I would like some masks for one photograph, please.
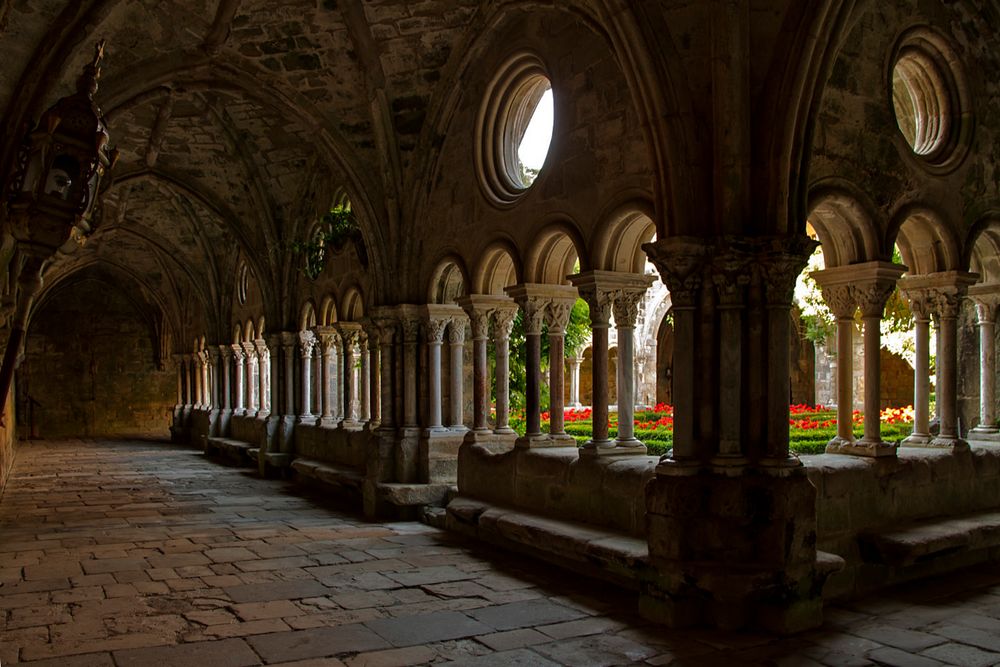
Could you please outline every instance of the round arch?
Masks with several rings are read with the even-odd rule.
[[[308,330],[317,325],[317,315],[315,306],[311,300],[307,300],[303,305],[300,311],[299,322],[298,321],[300,331]]]
[[[467,287],[470,283],[467,271],[460,257],[450,254],[439,262],[433,273],[428,287],[427,302],[433,304],[446,304],[455,303],[457,299],[469,292]]]
[[[859,190],[849,185],[840,184],[818,186],[810,195],[808,221],[815,230],[822,247],[825,267],[830,268],[878,260],[881,256],[875,208]]]
[[[337,304],[333,294],[325,296],[321,303],[319,314],[319,321],[321,325],[326,326],[336,323],[338,319],[337,314]]]
[[[341,321],[359,322],[365,315],[364,299],[359,287],[355,285],[350,287],[345,294],[341,301],[342,311]]]
[[[506,241],[495,241],[489,245],[483,253],[478,263],[473,281],[473,290],[478,294],[503,296],[505,287],[518,284],[522,271],[517,259],[518,255],[512,244]]]
[[[580,262],[580,270],[588,270],[590,266],[584,266],[586,255],[582,238],[576,225],[568,221],[558,221],[545,226],[531,243],[525,266],[526,282],[562,285],[569,285],[566,276],[574,274],[576,263]]]
[[[962,256],[958,242],[950,228],[940,216],[928,207],[915,205],[901,210],[893,220],[887,240],[887,246],[891,248],[893,243],[898,247],[904,264],[908,267],[910,275],[926,274],[960,269],[962,264]]]
[[[638,201],[619,208],[600,225],[598,233],[593,241],[592,254],[592,266],[597,269],[630,273],[644,273],[646,255],[641,246],[656,239],[656,225],[651,216],[652,208],[648,201]]]

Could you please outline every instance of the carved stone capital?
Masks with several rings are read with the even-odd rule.
[[[270,350],[266,341],[262,339],[258,339],[252,342],[254,342],[255,349],[258,357],[262,363],[266,363],[270,357]]]
[[[455,317],[451,319],[447,330],[449,343],[453,345],[460,345],[464,344],[465,340],[466,327],[468,320],[466,317]]]
[[[549,304],[548,300],[542,297],[529,296],[518,299],[518,303],[524,315],[525,335],[540,335],[542,331]]]
[[[477,309],[470,312],[470,324],[473,341],[479,341],[488,339],[490,321],[494,312],[493,310]]]
[[[231,345],[219,345],[219,351],[221,354],[223,360],[227,361],[232,358],[233,354],[233,350]]]
[[[299,338],[299,346],[301,354],[304,358],[312,357],[311,356],[316,344],[316,338],[312,331],[301,331],[298,336]]]
[[[643,245],[643,248],[658,271],[670,292],[674,308],[695,307],[702,284],[704,268],[713,251],[712,246],[703,239],[692,237],[674,237]]]
[[[414,344],[418,342],[419,338],[419,334],[422,327],[422,323],[420,319],[416,317],[404,317],[401,321],[401,326],[403,338],[403,342],[409,344]]]
[[[839,319],[853,319],[855,311],[857,310],[857,302],[855,296],[855,288],[851,285],[839,285],[825,286],[821,285],[821,292],[824,300],[831,312]]]
[[[246,355],[243,348],[241,343],[236,343],[231,346],[233,357],[237,363],[242,363]]]
[[[995,322],[998,309],[1000,302],[997,298],[973,298],[976,304],[979,324],[990,324]]]
[[[613,292],[613,311],[616,324],[619,328],[624,327],[634,327],[638,317],[639,307],[645,292],[621,289]]]
[[[962,290],[954,287],[948,288],[938,288],[934,296],[935,310],[937,315],[943,319],[956,319],[959,314],[963,297]]]
[[[855,297],[863,317],[883,317],[885,305],[895,288],[895,280],[881,279],[870,281],[862,281],[855,288]]]
[[[430,317],[424,323],[424,331],[429,343],[442,343],[445,332],[450,321],[450,318],[444,318]]]
[[[593,327],[607,327],[610,321],[614,300],[614,295],[612,291],[601,288],[595,285],[589,285],[580,287],[580,296],[589,306],[591,323]]]
[[[720,303],[724,306],[735,306],[744,303],[744,288],[751,283],[751,268],[755,259],[755,248],[750,244],[740,239],[727,239],[715,252],[711,259],[710,269],[712,283],[716,290]]]
[[[492,315],[495,327],[495,332],[496,338],[501,340],[508,339],[512,331],[514,322],[518,313],[517,308],[498,308],[493,311]]]
[[[762,270],[762,276],[766,291],[767,304],[774,306],[790,306],[794,298],[794,290],[796,282],[818,245],[817,242],[805,236],[796,235],[792,236],[766,238],[761,241],[762,245],[756,266]]]
[[[935,308],[935,299],[927,289],[907,288],[901,287],[901,294],[906,299],[915,318],[920,321],[929,321]]]
[[[560,335],[565,333],[575,301],[561,300],[552,300],[548,305],[546,313],[546,320],[548,325],[548,329],[550,334]]]

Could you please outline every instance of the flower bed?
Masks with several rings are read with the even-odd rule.
[[[836,435],[837,429],[836,411],[823,406],[791,405],[789,417],[790,448],[793,452],[804,454],[822,453],[828,441]],[[659,455],[664,453],[672,446],[673,424],[673,409],[671,405],[659,404],[650,409],[637,411],[634,416],[634,436],[646,444],[651,454]],[[891,442],[900,440],[912,433],[913,413],[912,405],[902,408],[886,408],[881,413],[881,434],[884,441]],[[577,409],[570,409],[565,412],[565,431],[576,439],[578,444],[584,444],[592,435],[592,412],[590,408]],[[852,420],[855,437],[859,439],[863,435],[864,416],[858,411],[854,411]],[[511,426],[520,433],[524,432],[524,413],[511,414]],[[617,414],[611,413],[609,421],[609,433],[612,438],[617,436],[618,427]],[[542,430],[548,432],[549,413],[545,412],[542,416]]]

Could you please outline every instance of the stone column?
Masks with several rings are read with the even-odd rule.
[[[357,376],[355,372],[355,350],[360,340],[361,332],[360,324],[355,323],[342,323],[338,326],[343,344],[342,358],[343,362],[343,403],[344,417],[341,423],[341,427],[350,430],[355,430],[361,427],[358,417],[358,395]]]
[[[466,297],[459,301],[468,315],[471,327],[473,350],[473,433],[480,435],[489,433],[489,400],[490,396],[487,346],[490,320],[493,312],[490,308],[477,305],[470,297]]]
[[[450,321],[448,332],[450,363],[450,370],[449,405],[450,409],[449,428],[454,431],[463,432],[468,430],[464,423],[463,405],[464,401],[464,389],[463,385],[464,375],[464,354],[465,332],[468,320],[463,316],[455,316]]]
[[[402,315],[402,341],[403,359],[402,378],[403,428],[414,428],[419,427],[417,413],[417,366],[419,333],[421,325],[421,320],[412,315]]]
[[[175,421],[178,420],[183,410],[185,403],[184,370],[184,364],[183,355],[175,354],[174,358],[177,371],[177,402],[174,408]]]
[[[245,378],[245,398],[246,416],[255,417],[259,409],[258,396],[259,369],[257,363],[257,358],[256,349],[253,342],[243,342],[242,347],[244,352]]]
[[[335,348],[340,344],[340,338],[333,328],[323,326],[316,329],[321,351],[321,383],[322,387],[321,400],[321,412],[320,425],[329,428],[335,427],[337,422],[334,415],[333,384],[331,374]]]
[[[428,356],[428,367],[427,371],[428,387],[427,428],[428,432],[440,432],[445,430],[442,423],[441,351],[444,334],[449,320],[441,318],[430,316],[424,326]]]
[[[378,426],[381,422],[381,345],[377,327],[372,327],[368,334],[369,348],[369,425],[373,428]]]
[[[395,322],[388,318],[378,319],[379,334],[378,338],[380,350],[380,370],[381,374],[380,385],[380,398],[381,410],[380,429],[392,429],[395,424],[395,412],[393,384],[393,375],[394,361],[392,352],[396,328]]]
[[[262,339],[258,339],[254,341],[258,370],[258,408],[257,417],[266,419],[270,415],[271,407],[269,399],[270,377],[270,353],[266,340]]]
[[[494,433],[509,435],[514,433],[509,424],[510,403],[509,394],[509,340],[517,313],[516,306],[515,307],[498,308],[493,312],[494,325],[496,368],[495,373],[496,415]]]
[[[282,350],[284,357],[284,387],[285,399],[284,414],[286,418],[292,418],[296,415],[294,396],[295,392],[294,387],[294,355],[298,345],[298,336],[294,333],[285,331],[282,335]]]
[[[949,289],[943,287],[938,289],[936,297],[936,312],[938,327],[938,343],[936,359],[937,369],[936,402],[940,428],[939,435],[930,443],[935,447],[949,447],[956,451],[968,449],[968,444],[961,437],[958,431],[957,410],[957,321],[961,300],[961,294],[958,288]]]
[[[970,439],[997,439],[998,430],[995,407],[996,357],[995,325],[997,309],[1000,304],[1000,294],[994,292],[989,294],[983,293],[982,286],[975,286],[968,291],[977,304],[978,323],[980,342],[980,415],[979,424],[970,431]]]
[[[824,282],[823,272],[813,272],[812,276],[820,284],[824,301],[837,319],[837,434],[827,445],[827,452],[839,453],[842,446],[854,444],[853,425],[853,348],[854,314],[857,309],[853,286],[849,284],[831,283]]]
[[[576,298],[559,299],[553,298],[548,304],[546,311],[546,322],[548,326],[549,354],[549,408],[550,420],[549,437],[554,445],[575,446],[574,438],[565,433],[565,333]]]
[[[315,418],[313,414],[311,405],[312,381],[311,371],[312,367],[312,355],[317,341],[311,331],[300,331],[299,336],[301,396],[301,407],[298,422],[311,424],[315,422]]]
[[[541,338],[544,321],[551,295],[545,294],[546,285],[529,285],[524,284],[506,288],[506,292],[515,300],[521,310],[524,324],[526,360],[525,419],[525,435],[516,441],[516,446],[523,447],[544,446],[553,444],[541,429],[540,391],[541,375]]]
[[[926,290],[910,289],[906,287],[911,278],[903,278],[900,283],[902,293],[909,303],[915,323],[914,402],[914,422],[912,434],[900,443],[905,446],[928,446],[933,440],[929,430],[929,351],[930,319],[933,305]]]
[[[211,385],[209,375],[209,357],[206,350],[199,352],[198,359],[200,368],[201,392],[201,400],[202,408],[206,410],[212,408]]]
[[[218,348],[221,355],[221,406],[224,413],[227,417],[232,414],[231,385],[231,375],[230,371],[233,356],[233,352],[231,347],[227,345],[219,345]]]
[[[864,436],[855,446],[868,448],[870,456],[895,456],[896,445],[882,441],[880,415],[881,363],[880,325],[884,312],[885,304],[895,288],[895,277],[886,277],[881,279],[860,283],[856,293],[864,324]]]
[[[902,283],[906,294],[916,294],[927,301],[938,324],[936,403],[940,427],[939,435],[926,444],[908,439],[907,445],[950,448],[954,451],[968,450],[968,443],[959,436],[957,413],[957,320],[962,298],[977,279],[977,275],[959,271],[948,271],[907,277]]]
[[[267,339],[268,355],[267,388],[267,405],[270,416],[283,416],[280,388],[280,362],[281,336],[277,334],[270,334]]]
[[[358,373],[360,386],[358,387],[360,408],[359,421],[366,424],[370,418],[370,367],[369,344],[367,335],[363,332],[359,332],[359,340],[360,368]]]
[[[244,366],[245,355],[241,343],[236,343],[231,346],[233,354],[235,373],[235,393],[234,391],[235,402],[234,415],[241,416],[246,415],[246,409],[244,404],[245,396],[244,382],[245,380],[245,364]]]
[[[201,362],[200,353],[193,353],[190,357],[189,363],[191,370],[191,374],[193,378],[193,384],[194,396],[193,409],[197,410],[201,410],[203,405]]]
[[[634,437],[635,374],[634,357],[634,330],[640,302],[646,290],[628,289],[623,288],[616,292],[613,308],[618,337],[618,432],[616,440],[617,453],[624,454],[646,455],[646,446]],[[652,282],[651,276],[647,281]]]
[[[577,286],[581,297],[588,303],[592,330],[592,438],[584,444],[580,451],[580,455],[593,455],[613,452],[616,444],[610,439],[608,426],[609,414],[609,343],[608,336],[613,300],[611,292],[598,284],[597,276],[593,272],[572,278],[573,283]]]
[[[580,375],[582,360],[580,357],[574,356],[569,358],[570,370],[570,405],[574,408],[581,408],[580,395]]]

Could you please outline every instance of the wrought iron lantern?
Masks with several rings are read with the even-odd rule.
[[[43,114],[37,126],[25,135],[8,187],[7,206],[13,234],[23,253],[48,257],[70,240],[81,242],[92,232],[92,217],[98,198],[101,179],[112,168],[118,157],[118,149],[110,149],[107,125],[102,113],[93,98],[97,90],[105,44],[103,40],[96,46],[94,60],[86,66],[77,81],[75,93],[59,100]]]

